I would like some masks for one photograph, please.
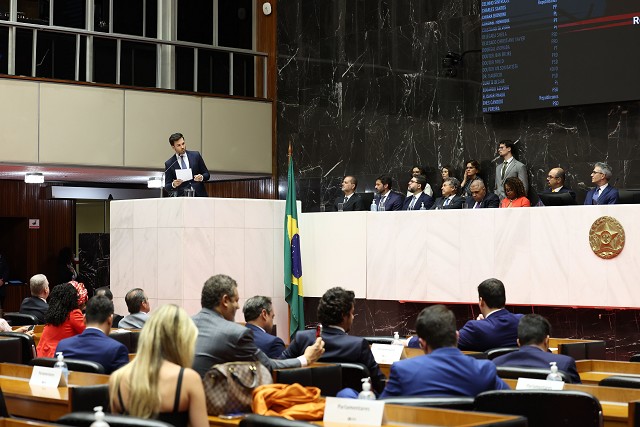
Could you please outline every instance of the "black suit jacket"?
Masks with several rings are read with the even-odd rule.
[[[434,202],[433,198],[427,194],[421,192],[421,194],[411,210],[420,210],[423,204],[426,210],[430,209]],[[414,196],[407,196],[403,204],[402,210],[410,210],[409,207]]]
[[[364,202],[361,197],[359,193],[353,193],[346,203],[343,204],[343,211],[363,211],[368,210]],[[333,207],[333,211],[338,212],[338,204],[344,202],[344,196],[339,196],[335,199]]]
[[[197,182],[193,180],[187,182],[183,182],[180,186],[175,189],[172,186],[172,181],[176,179],[176,169],[182,169],[177,159],[175,154],[165,162],[165,190],[170,193],[176,193],[177,196],[184,196],[184,190],[190,187],[195,190],[195,195],[199,197],[208,197],[205,187],[203,183],[209,180],[210,174],[199,152],[186,150],[186,153],[193,176],[200,174],[203,175],[203,182]]]
[[[487,192],[484,198],[480,204],[479,208],[499,208],[500,202],[499,197],[493,193]],[[475,206],[476,201],[471,197],[467,197],[467,207],[471,209]]]
[[[385,211],[398,211],[402,209],[404,198],[404,196],[394,191],[389,191],[383,206],[384,206]],[[375,199],[375,203],[379,211],[380,202],[382,197],[378,194]]]
[[[439,209],[462,209],[462,206],[465,199],[461,196],[455,195],[451,201],[447,206],[444,206],[445,198],[441,197],[438,198],[430,209],[432,210]]]
[[[576,199],[576,193],[569,188],[562,186],[558,192],[559,193],[569,193],[574,200]],[[548,187],[547,186],[543,192],[544,193],[552,193],[551,189]]]
[[[24,314],[29,314],[33,315],[37,317],[40,324],[45,324],[44,316],[49,307],[48,303],[42,300],[41,298],[33,296],[29,296],[24,299],[21,304],[19,311],[19,313]]]

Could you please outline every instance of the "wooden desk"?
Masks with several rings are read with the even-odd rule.
[[[640,363],[604,360],[580,360],[576,362],[577,369],[580,375],[582,382],[586,384],[598,384],[601,379],[616,375],[629,375],[640,376]]]
[[[23,420],[24,419],[4,418],[0,418],[0,427],[43,427],[54,426],[57,424],[51,424],[42,422]]]

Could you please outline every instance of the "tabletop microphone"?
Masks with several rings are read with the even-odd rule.
[[[173,167],[178,161],[177,157],[172,164],[167,168],[165,170],[162,174],[163,182],[167,171]],[[170,197],[176,197],[177,195],[177,189],[176,189],[172,187],[172,191],[169,192]]]

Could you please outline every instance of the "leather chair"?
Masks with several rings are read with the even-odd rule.
[[[5,313],[3,317],[4,317],[11,326],[17,326],[34,325],[41,324],[37,317],[31,314],[24,314],[16,312],[8,312],[10,313]]]
[[[473,352],[469,353],[465,353],[466,356],[471,357],[475,359],[483,360],[487,360],[488,358],[487,354],[484,352]]]
[[[21,352],[22,358],[21,364],[29,364],[32,359],[36,357],[36,347],[34,341],[32,337],[24,333],[16,332],[0,332],[0,337],[10,337],[19,338],[21,342],[22,348]]]
[[[587,359],[586,350],[586,343],[581,342],[579,343],[573,343],[559,344],[559,348],[558,350],[559,354],[567,355],[571,357],[575,360],[582,360]]]
[[[616,387],[629,388],[633,388],[640,389],[640,376],[622,375],[615,375],[602,379],[598,384],[599,386]]]
[[[370,377],[370,373],[367,367],[361,364],[355,363],[337,363],[335,364],[341,367],[342,384],[342,388],[351,388],[357,391],[362,390],[362,378]]]
[[[0,389],[0,417],[5,418],[10,418],[10,415],[6,406],[6,404],[2,390]]]
[[[484,352],[489,360],[492,360],[496,358],[509,353],[514,352],[519,350],[519,347],[502,347],[500,348],[496,348],[488,350]]]
[[[130,345],[129,352],[132,353],[137,353],[138,343],[139,339],[140,331],[131,331],[130,334]]]
[[[303,386],[311,386],[320,388],[322,396],[336,396],[342,385],[342,370],[340,366],[336,365],[328,365],[324,366],[317,366],[301,368],[285,369],[274,370],[274,380],[276,383],[291,384],[297,383]]]
[[[239,427],[311,427],[315,425],[313,424],[301,421],[289,420],[283,417],[271,416],[266,416],[254,414],[250,414],[239,422]]]
[[[380,337],[372,336],[366,336],[364,337],[363,337],[370,345],[375,343],[376,344],[392,344],[393,342],[393,337],[379,336]]]
[[[550,371],[550,369],[507,366],[499,366],[496,368],[498,377],[510,379],[517,379],[521,377],[537,379],[546,379]],[[557,370],[565,383],[571,383],[571,379],[565,371]]]
[[[69,387],[69,398],[72,412],[91,412],[95,407],[99,406],[103,407],[104,412],[109,412],[110,401],[109,398],[109,384],[100,384],[98,385]]]
[[[16,337],[0,337],[0,362],[5,363],[15,363],[19,364],[22,363],[22,343],[20,338]]]
[[[629,360],[631,362],[640,362],[640,354],[635,354],[631,356]]]
[[[462,396],[394,396],[392,397],[386,397],[379,399],[385,403],[406,406],[425,407],[433,407],[442,409],[473,410],[474,406],[474,397]]]
[[[498,390],[481,393],[476,397],[474,406],[476,411],[516,415],[527,417],[529,427],[565,427],[601,427],[603,423],[602,409],[599,400],[588,393],[577,391],[562,391]]]
[[[127,349],[128,353],[132,353],[135,351],[131,351],[131,332],[127,331],[123,332],[117,331],[119,332],[110,332],[109,337],[123,344]],[[137,348],[137,344],[136,342],[136,346]]]
[[[131,416],[111,414],[105,413],[104,421],[111,427],[173,427],[172,425],[158,420],[140,418]],[[89,427],[95,420],[95,416],[94,412],[72,412],[63,416],[56,421],[57,424],[66,426]]]
[[[586,359],[597,360],[606,360],[606,341],[595,341],[593,342],[589,342],[585,343],[586,353]]]
[[[71,371],[101,374],[105,374],[105,368],[99,363],[91,361],[63,358],[70,372]],[[53,367],[57,361],[57,358],[51,358],[37,357],[30,361],[30,365],[36,366]]]

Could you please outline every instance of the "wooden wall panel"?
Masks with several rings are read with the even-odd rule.
[[[262,179],[257,179],[237,181],[226,181],[209,183],[205,184],[209,197],[234,198],[277,199],[277,192],[275,187],[271,178],[264,178]]]

